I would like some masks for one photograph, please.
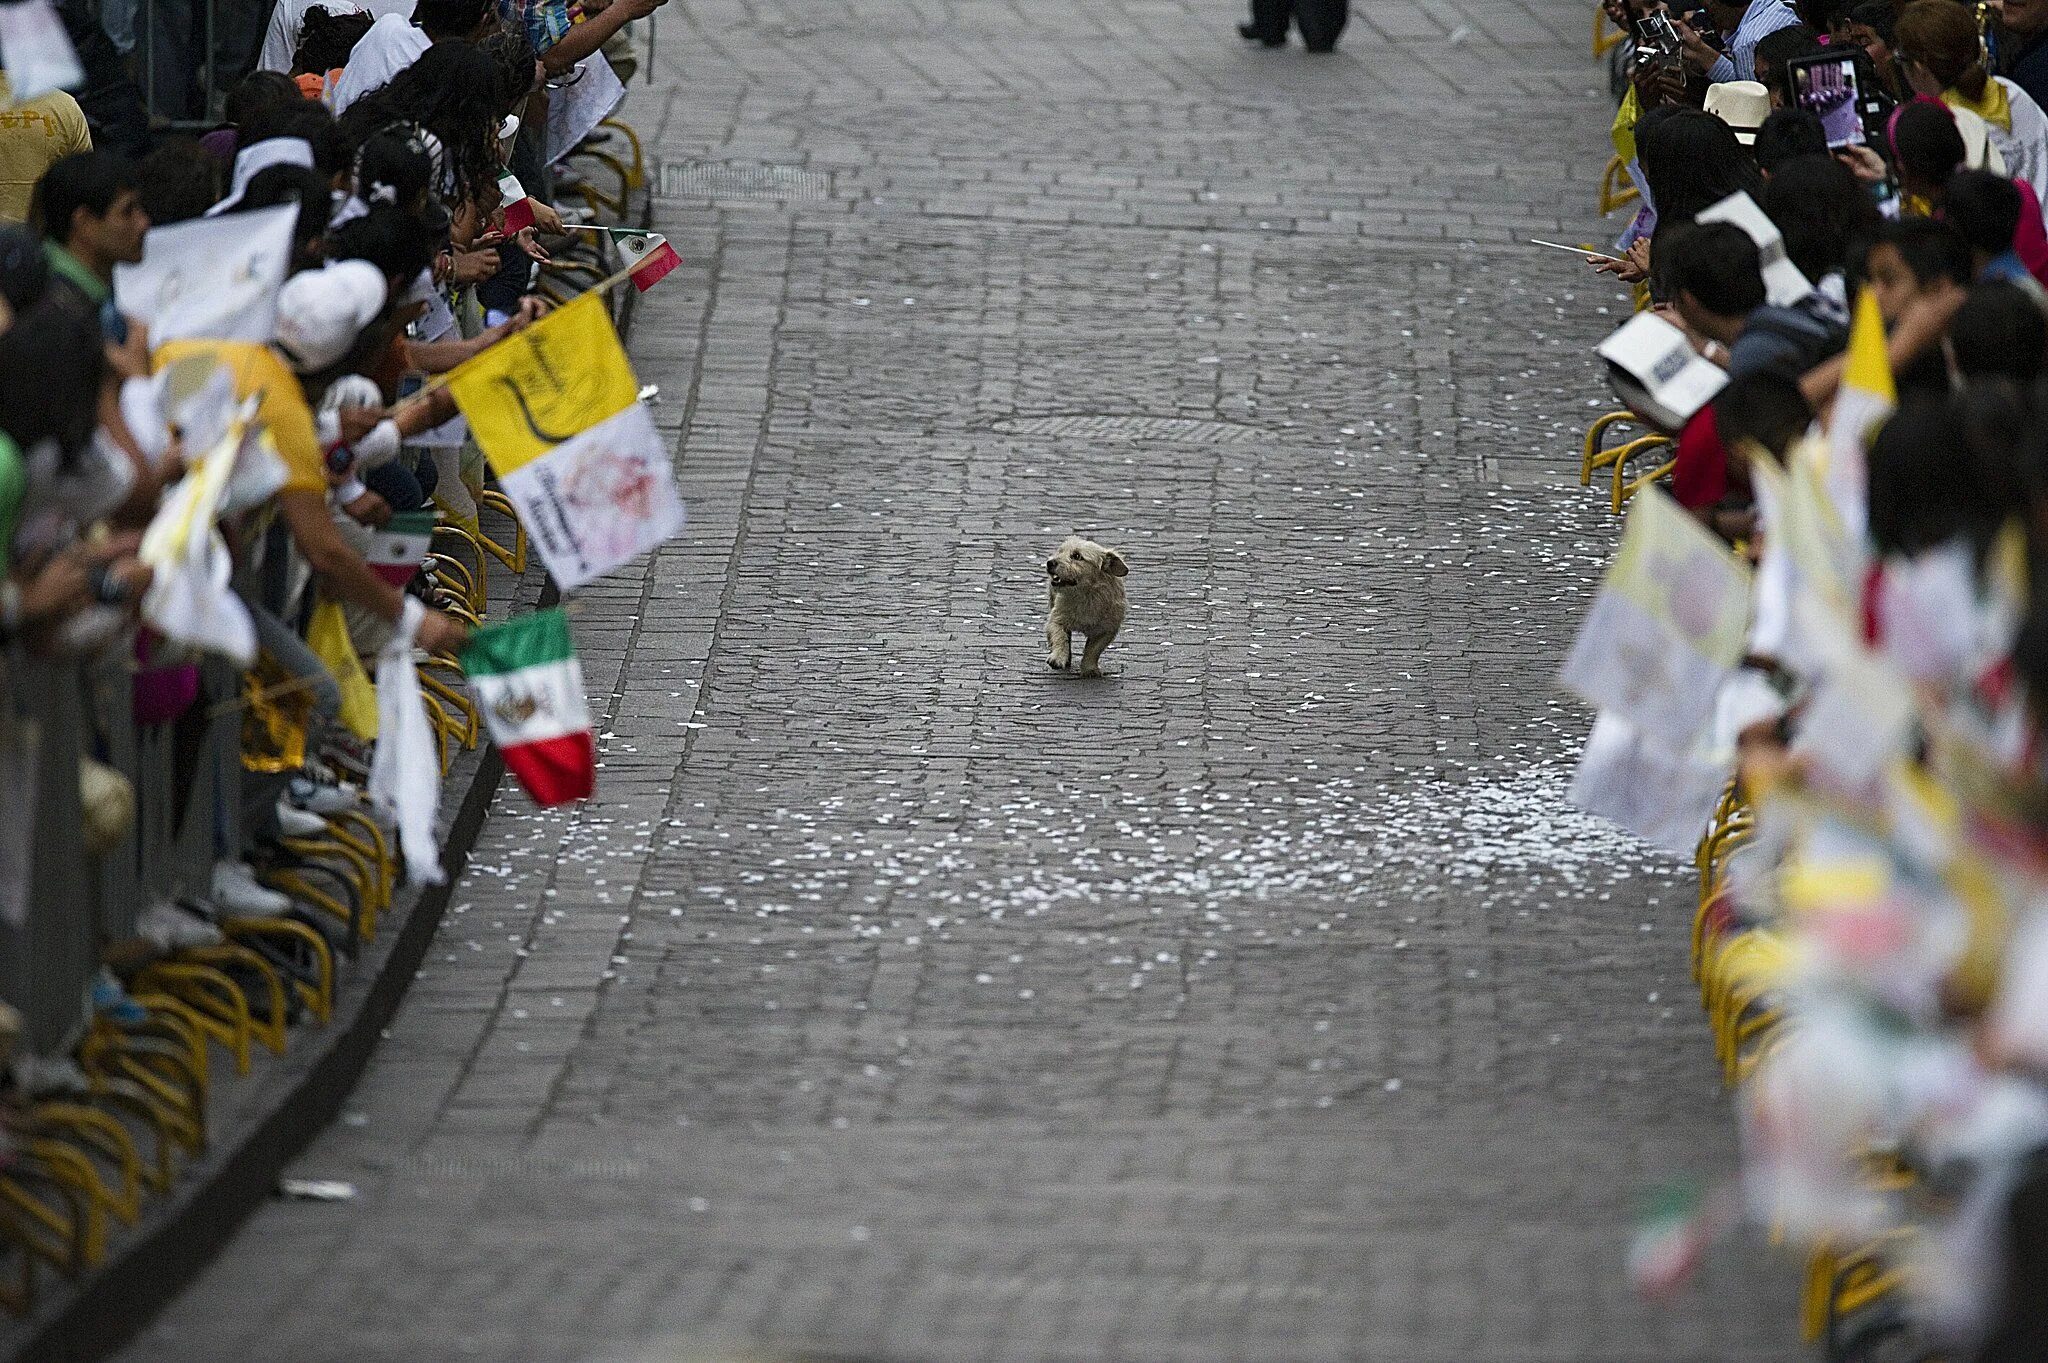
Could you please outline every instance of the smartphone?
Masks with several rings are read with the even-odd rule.
[[[1811,111],[1821,120],[1830,150],[1871,143],[1884,115],[1885,103],[1877,84],[1864,69],[1861,51],[1843,54],[1832,53],[1794,59],[1786,65],[1787,94],[1793,106]]]

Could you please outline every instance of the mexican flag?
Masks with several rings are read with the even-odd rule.
[[[532,225],[535,220],[531,200],[518,179],[507,170],[500,174],[499,182],[504,216],[503,233],[509,237]]]
[[[595,788],[595,746],[580,668],[564,611],[551,608],[475,632],[460,656],[490,733],[510,769],[537,804],[545,807],[589,797]]]
[[[679,255],[662,234],[634,231],[619,231],[614,228],[614,239],[637,291],[644,292],[682,263]]]
[[[395,514],[383,528],[376,531],[364,555],[366,562],[385,581],[402,588],[419,570],[423,560],[430,549],[436,522],[435,514],[428,509]]]

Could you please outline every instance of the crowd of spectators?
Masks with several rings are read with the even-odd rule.
[[[1859,1312],[1860,1342],[1835,1356],[2005,1361],[2048,1357],[2048,675],[2048,246],[2041,210],[2048,160],[2048,0],[1707,0],[1703,5],[1603,0],[1621,31],[1613,144],[1640,196],[1621,239],[1588,265],[1635,287],[1638,310],[1666,320],[1712,369],[1710,399],[1676,415],[1643,411],[1673,437],[1666,493],[1719,541],[1748,621],[1699,732],[1648,735],[1665,772],[1705,772],[1691,829],[1707,825],[1698,965],[1711,1012],[1725,1008],[1727,1072],[1741,1085],[1745,1162],[1740,1201],[1774,1233],[1810,1247],[1823,1304]],[[1833,1268],[1864,1254],[1883,1289],[1846,1296]],[[1643,805],[1675,799],[1670,781],[1638,790]],[[1673,615],[1702,581],[1670,582]],[[1856,116],[1830,118],[1851,83]]]
[[[260,872],[298,839],[329,836],[342,815],[390,821],[364,794],[377,746],[347,714],[350,690],[396,634],[422,660],[451,658],[477,622],[429,556],[379,557],[403,517],[476,531],[488,475],[441,377],[546,315],[536,272],[575,224],[551,205],[550,182],[566,154],[555,103],[599,68],[614,93],[622,29],[663,0],[278,0],[273,10],[242,0],[66,0],[55,49],[8,46],[0,79],[0,782],[8,786],[0,848],[0,985],[19,985],[53,963],[17,959],[57,936],[34,902],[47,794],[18,783],[50,772],[35,690],[110,675],[119,681],[118,726],[97,692],[78,715],[79,777],[88,825],[160,795],[164,818],[199,829],[202,873],[175,875],[146,859],[119,872],[141,900],[98,940],[85,1027],[183,1028],[134,996],[136,972],[183,952],[221,946],[234,925],[295,916],[333,938],[336,928]],[[135,1095],[70,1059],[78,1034],[23,1036],[22,999],[0,988],[0,1177],[27,1176],[25,1101],[46,1095]],[[144,280],[165,300],[240,296],[273,265],[278,277],[213,332],[187,324],[161,335],[132,307]],[[253,660],[203,646],[212,590],[229,593],[254,634]],[[151,537],[196,537],[225,584],[171,580]],[[239,726],[285,712],[288,761],[235,761]],[[259,1015],[265,971],[304,966],[290,951],[253,974],[226,956],[214,962]],[[25,79],[74,62],[79,79],[17,101],[9,74]],[[212,258],[175,244],[209,223],[225,246]],[[264,259],[258,239],[289,221],[288,255]],[[207,744],[227,725],[226,776]],[[174,617],[198,622],[180,639],[156,624]],[[309,637],[338,616],[344,637]]]

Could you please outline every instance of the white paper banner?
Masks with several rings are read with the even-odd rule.
[[[288,267],[298,206],[289,204],[256,211],[188,221],[147,232],[142,264],[115,266],[115,298],[120,311],[148,326],[152,345],[176,339],[214,339],[266,343],[275,337],[276,299]]]

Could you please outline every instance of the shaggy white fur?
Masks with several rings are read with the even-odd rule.
[[[1056,670],[1068,668],[1072,661],[1072,635],[1081,634],[1086,640],[1078,675],[1085,677],[1101,677],[1100,658],[1124,623],[1126,602],[1123,581],[1129,567],[1119,552],[1084,538],[1072,537],[1063,542],[1046,564],[1050,585],[1050,608],[1047,620],[1048,664]]]

